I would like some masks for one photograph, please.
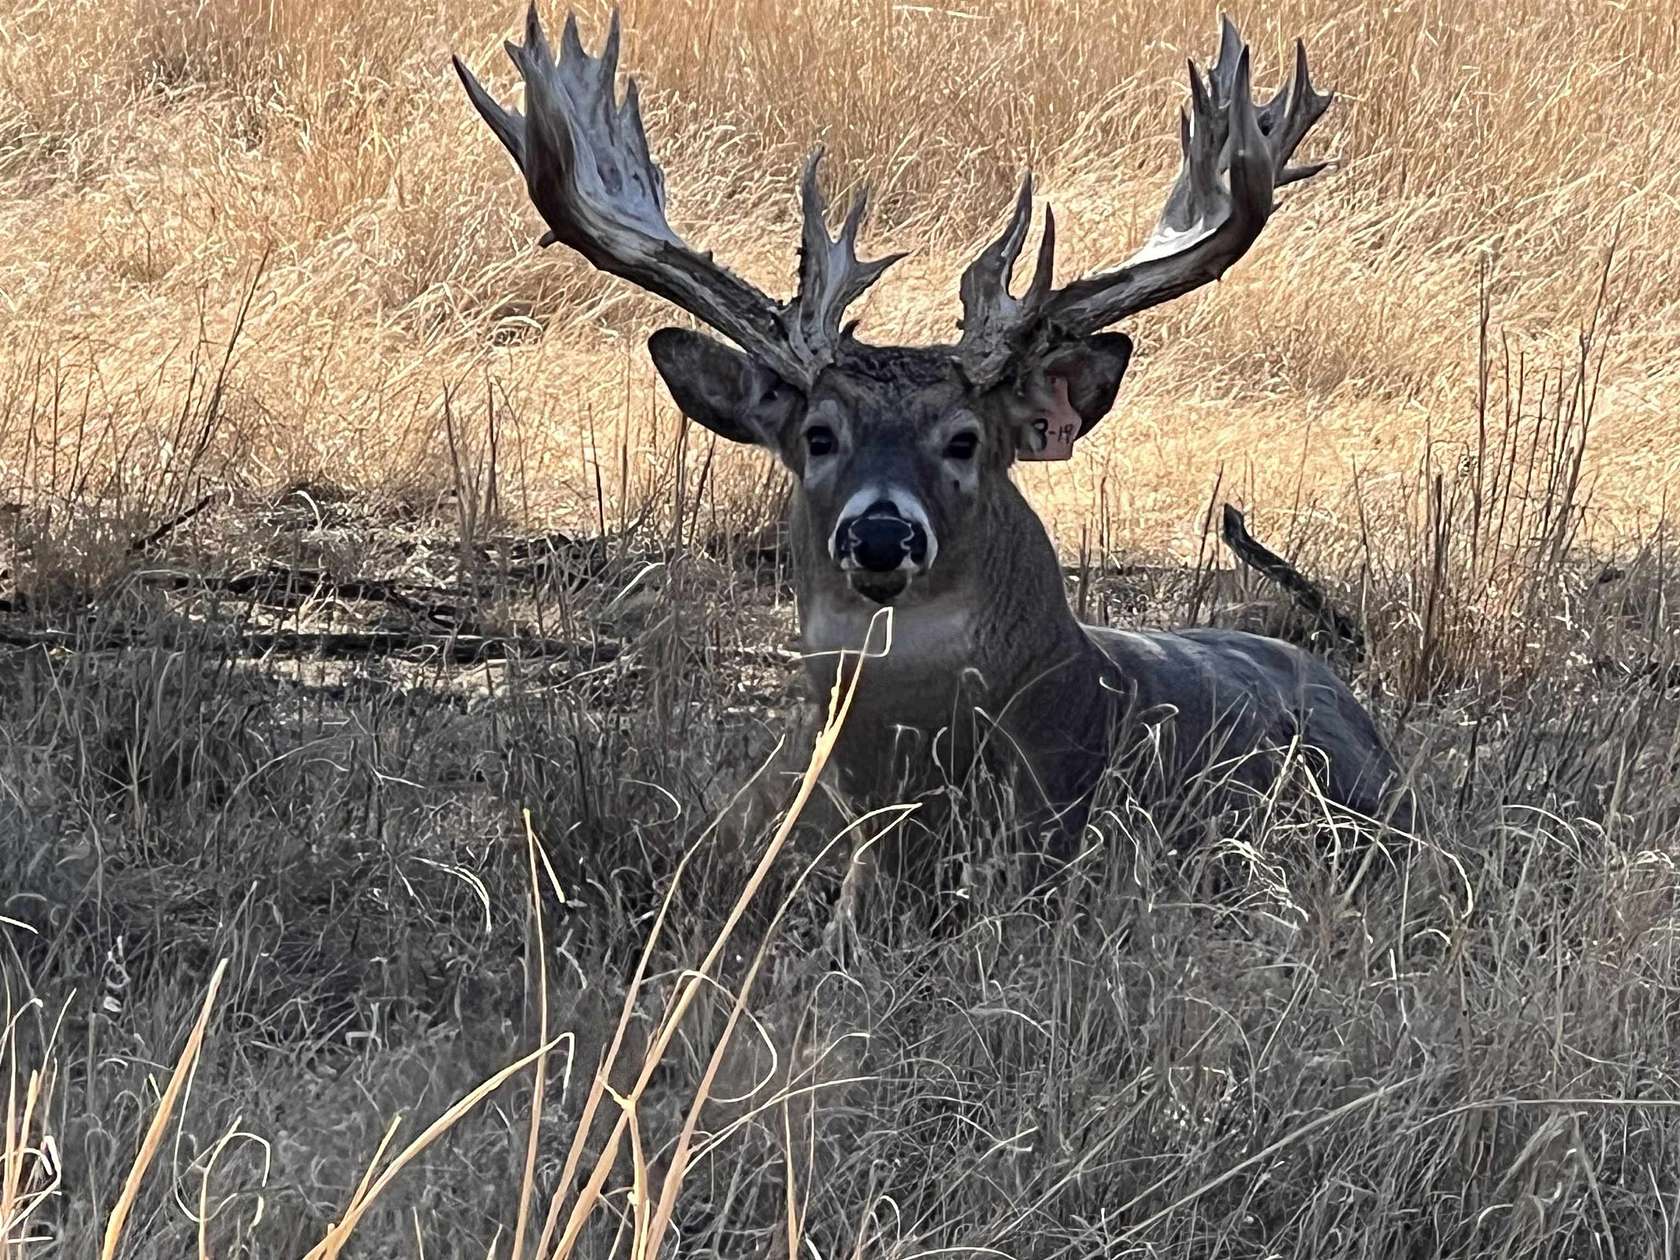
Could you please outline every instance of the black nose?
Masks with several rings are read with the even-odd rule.
[[[849,558],[858,566],[870,572],[885,573],[898,569],[907,556],[914,564],[922,564],[927,552],[926,533],[920,525],[904,518],[890,502],[882,501],[873,505],[860,515],[841,521],[837,530],[837,552],[842,559]]]

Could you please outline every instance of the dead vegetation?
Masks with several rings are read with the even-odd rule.
[[[588,524],[597,512],[592,460],[626,434],[636,473],[668,446],[674,423],[641,348],[645,332],[670,313],[560,252],[533,249],[540,226],[448,70],[455,49],[504,90],[512,75],[497,45],[518,26],[520,5],[224,0],[9,1],[0,16],[0,307],[0,495],[121,497],[197,471],[270,492],[300,479],[429,504],[449,486],[445,413],[500,420],[503,471],[520,482],[514,506],[548,526]],[[1600,392],[1597,530],[1650,526],[1672,481],[1679,187],[1664,122],[1675,115],[1680,43],[1669,0],[1578,8],[1508,0],[1466,14],[1441,0],[1350,7],[1289,0],[1232,10],[1265,66],[1299,33],[1342,100],[1318,129],[1343,168],[1297,191],[1257,251],[1219,285],[1144,321],[1118,418],[1095,433],[1076,469],[1031,471],[1032,486],[1070,538],[1106,493],[1105,523],[1130,550],[1194,554],[1199,503],[1219,470],[1257,505],[1307,497],[1344,526],[1351,519],[1350,467],[1372,492],[1415,470],[1429,444],[1473,451],[1480,278],[1512,351],[1555,365],[1596,300],[1604,251],[1615,236],[1623,262]],[[951,335],[958,269],[999,228],[1026,165],[1058,212],[1064,272],[1113,261],[1141,239],[1171,177],[1184,56],[1204,54],[1213,14],[1140,4],[791,5],[683,2],[627,5],[625,63],[637,67],[679,231],[778,295],[788,290],[797,232],[794,181],[808,147],[824,142],[835,197],[859,179],[876,187],[870,247],[915,249],[857,312],[877,340]],[[177,420],[237,321],[246,331],[212,431],[178,435]],[[733,453],[718,454],[728,481],[756,478]]]
[[[1191,847],[1118,776],[1102,790],[1095,842],[1053,915],[1022,899],[1000,858],[1011,806],[984,782],[969,783],[934,895],[878,912],[839,969],[821,944],[838,870],[815,861],[837,832],[818,820],[769,861],[780,812],[723,832],[711,826],[793,725],[786,574],[773,532],[704,526],[715,504],[700,491],[678,529],[633,522],[591,540],[514,538],[493,520],[405,519],[299,489],[277,501],[218,504],[140,542],[116,575],[78,581],[16,534],[0,696],[0,828],[12,1103],[3,1209],[16,1255],[182,1255],[480,1254],[561,1255],[921,1254],[942,1248],[1035,1256],[1183,1253],[1367,1256],[1639,1253],[1668,1237],[1676,1090],[1672,1071],[1677,734],[1672,712],[1669,548],[1660,534],[1607,570],[1578,539],[1524,528],[1469,552],[1454,529],[1422,539],[1370,529],[1361,553],[1289,539],[1368,636],[1357,674],[1397,736],[1431,820],[1425,848],[1402,874],[1380,871],[1351,907],[1319,844],[1310,790],[1256,802],[1257,829],[1195,817]],[[1210,615],[1312,640],[1323,622],[1229,568],[1098,563],[1070,567],[1069,592],[1095,616],[1166,622]],[[187,1090],[163,1088],[216,967],[225,966]],[[172,1102],[124,1226],[112,1225],[143,1129]],[[1477,500],[1475,469],[1421,483],[1446,511]],[[1479,498],[1484,515],[1530,514],[1502,479]],[[1530,440],[1496,421],[1491,448]],[[1564,490],[1547,520],[1579,514]]]
[[[1319,848],[1310,790],[1256,802],[1258,829],[1199,817],[1195,846],[1106,783],[1094,843],[1052,914],[1023,900],[998,858],[1010,802],[971,782],[934,891],[874,917],[840,969],[819,946],[837,872],[814,861],[837,836],[816,804],[777,854],[778,810],[746,826],[730,804],[781,741],[799,765],[776,473],[700,443],[655,396],[639,343],[660,312],[559,256],[536,256],[509,174],[446,77],[450,47],[481,65],[514,14],[474,7],[122,2],[7,7],[0,24],[0,1089],[0,1251],[13,1256],[594,1255],[1666,1256],[1676,1235],[1676,826],[1680,818],[1673,556],[1664,521],[1675,398],[1676,173],[1665,155],[1680,32],[1670,6],[1281,6],[1236,15],[1260,45],[1302,32],[1347,100],[1328,122],[1347,167],[1298,198],[1228,281],[1142,328],[1138,375],[1089,452],[1032,482],[1066,547],[1070,596],[1096,621],[1243,623],[1335,652],[1395,735],[1430,818],[1422,853],[1348,905]],[[878,338],[944,331],[960,252],[992,229],[1026,158],[1046,174],[1074,266],[1118,255],[1165,181],[1172,78],[1209,23],[1138,6],[847,7],[639,4],[626,15],[684,229],[769,284],[791,267],[791,174],[812,138],[828,141],[835,176],[877,183],[877,236],[925,243],[865,311]],[[1220,551],[1218,506],[1226,500],[1360,632],[1363,650]]]

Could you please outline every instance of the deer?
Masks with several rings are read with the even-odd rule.
[[[1213,627],[1150,631],[1081,624],[1070,605],[1061,561],[1043,522],[1010,475],[1016,460],[1061,459],[1112,410],[1134,343],[1112,326],[1221,278],[1256,242],[1278,203],[1278,190],[1312,177],[1331,163],[1293,158],[1334,97],[1314,88],[1300,40],[1288,82],[1262,103],[1251,92],[1251,51],[1224,17],[1216,57],[1206,71],[1189,62],[1189,106],[1180,113],[1181,166],[1149,239],[1117,268],[1054,284],[1055,216],[1046,206],[1032,281],[1017,296],[1012,276],[1034,221],[1034,180],[1028,171],[1004,230],[961,275],[959,336],[948,345],[874,345],[844,315],[902,254],[860,260],[857,243],[869,192],[859,190],[834,236],[819,183],[820,147],[806,160],[801,183],[802,230],[795,296],[778,302],[678,236],[666,220],[664,173],[651,157],[634,77],[619,98],[616,83],[621,34],[616,10],[599,55],[584,50],[575,15],[567,16],[555,56],[532,3],[522,44],[504,45],[523,80],[525,113],[501,106],[457,55],[453,64],[476,110],[512,156],[547,230],[539,244],[564,244],[595,267],[667,300],[723,339],[678,326],[654,331],[647,348],[680,413],[722,439],[771,451],[792,477],[788,523],[799,637],[812,698],[827,695],[852,661],[852,703],[832,756],[842,794],[862,803],[937,794],[977,765],[996,769],[1016,784],[1029,848],[1064,857],[1084,841],[1094,789],[1111,768],[1145,759],[1169,788],[1201,779],[1263,792],[1291,755],[1311,761],[1323,801],[1356,817],[1410,832],[1411,805],[1395,760],[1368,710],[1325,662],[1277,638]]]

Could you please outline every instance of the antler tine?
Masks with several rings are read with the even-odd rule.
[[[525,135],[525,120],[518,110],[503,108],[482,86],[458,55],[452,55],[452,63],[471,101],[481,116],[512,156],[522,172],[525,165],[524,147]]]
[[[522,171],[530,198],[549,227],[540,244],[564,243],[597,267],[674,303],[729,339],[789,382],[808,387],[835,353],[839,315],[894,259],[860,265],[853,250],[861,206],[835,243],[817,223],[823,246],[801,262],[802,294],[785,307],[681,240],[665,220],[665,180],[649,149],[635,80],[629,80],[622,103],[614,91],[622,29],[615,9],[600,56],[594,58],[583,47],[575,16],[569,14],[561,32],[559,58],[551,51],[533,1],[527,13],[523,43],[505,46],[525,82],[528,117],[499,105],[458,57],[452,59],[470,99]]]
[[[856,254],[857,236],[867,208],[868,192],[860,188],[853,198],[837,238],[828,237],[827,206],[820,189],[819,174],[822,152],[820,146],[808,158],[800,186],[803,218],[798,294],[788,311],[787,330],[795,348],[814,361],[831,362],[844,335],[841,328],[844,311],[892,265],[906,256],[902,253],[891,254],[877,260],[861,261]]]
[[[1218,161],[1229,134],[1227,114],[1221,104],[1216,76],[1211,74],[1206,84],[1193,61],[1188,63],[1191,94],[1190,106],[1180,115],[1181,170],[1164,206],[1154,236],[1159,238],[1163,226],[1178,231],[1187,230],[1206,206],[1221,195]],[[1233,62],[1226,88],[1234,83],[1237,67]]]
[[[1189,66],[1190,102],[1180,119],[1181,168],[1150,239],[1118,269],[1084,278],[1017,304],[1007,296],[1007,269],[1025,229],[1020,205],[1008,231],[968,269],[963,282],[965,371],[974,385],[994,385],[1011,366],[1035,360],[1061,342],[1081,337],[1217,279],[1249,249],[1273,212],[1276,188],[1311,176],[1328,163],[1288,165],[1297,146],[1330,105],[1333,95],[1312,89],[1303,45],[1297,43],[1294,70],[1286,86],[1262,106],[1251,95],[1251,53],[1228,18],[1222,18],[1219,51],[1205,78],[1193,61]],[[983,328],[970,337],[978,315]],[[992,294],[990,301],[979,301],[982,289]]]
[[[1015,299],[1009,291],[1013,273],[1032,221],[1033,178],[1030,171],[1023,179],[1014,209],[1005,231],[972,262],[961,277],[959,289],[963,309],[957,353],[969,382],[982,386],[996,383],[1004,375],[1017,351],[1016,335],[1024,324],[1036,318],[1050,292],[1055,241],[1054,215],[1048,209],[1033,280],[1023,298]]]
[[[1335,96],[1330,92],[1318,93],[1313,89],[1303,41],[1296,40],[1294,66],[1289,80],[1259,112],[1261,127],[1270,140],[1275,155],[1276,183],[1279,187],[1311,177],[1331,164],[1326,160],[1292,166],[1288,164],[1300,142],[1329,108]]]
[[[1210,69],[1209,80],[1216,99],[1222,104],[1229,102],[1235,94],[1235,79],[1239,61],[1247,50],[1234,23],[1228,14],[1220,14],[1220,45],[1214,63]]]

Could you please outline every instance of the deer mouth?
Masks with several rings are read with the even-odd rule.
[[[900,569],[886,572],[874,572],[866,570],[852,570],[847,573],[848,582],[854,592],[880,605],[889,605],[904,593],[910,583],[911,575],[909,571]]]

